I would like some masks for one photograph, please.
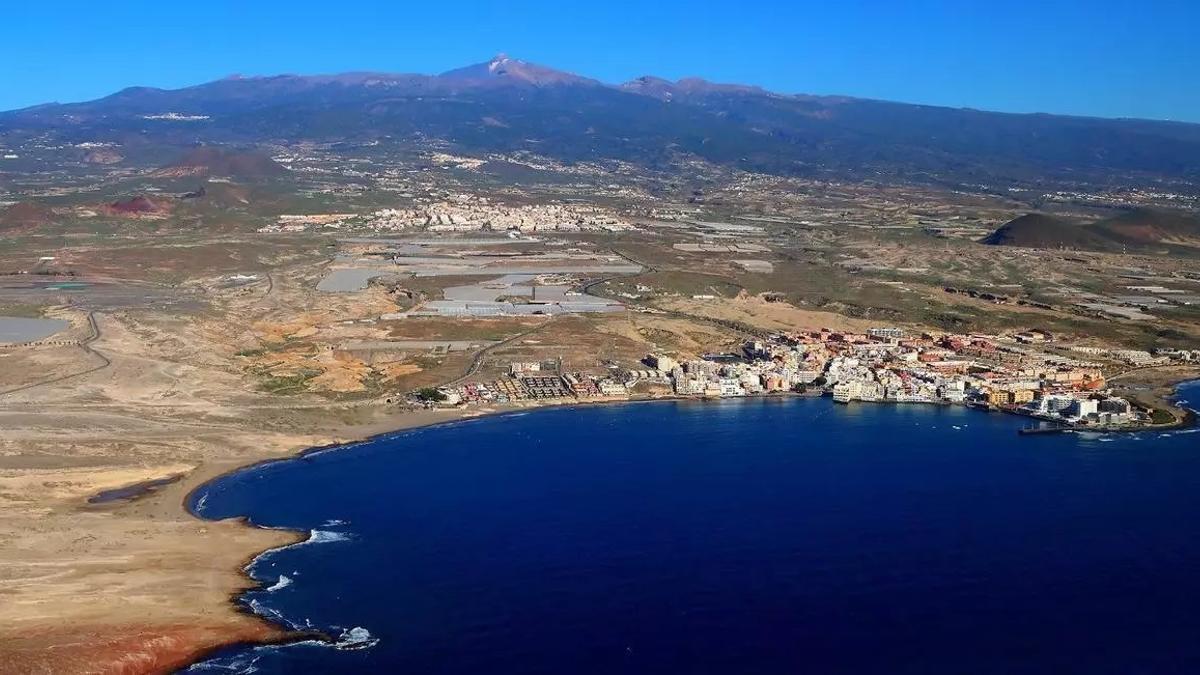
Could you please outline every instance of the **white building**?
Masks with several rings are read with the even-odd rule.
[[[1098,414],[1099,402],[1090,398],[1088,399],[1075,399],[1067,410],[1068,416],[1074,418],[1084,418]]]

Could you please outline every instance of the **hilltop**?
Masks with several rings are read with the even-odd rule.
[[[578,85],[593,86],[604,86],[598,81],[570,73],[512,58],[502,53],[489,61],[444,72],[437,78],[448,81],[463,81],[484,84],[490,83],[497,84],[544,86]]]

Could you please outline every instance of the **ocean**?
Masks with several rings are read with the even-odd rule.
[[[834,403],[827,399],[785,398],[651,403],[540,410],[426,428],[255,467],[220,478],[192,494],[191,508],[206,519],[246,516],[260,526],[309,530],[309,541],[260,555],[248,570],[263,585],[240,598],[248,608],[292,628],[320,630],[332,640],[221,650],[186,672],[487,674],[696,673],[1200,673],[1200,435],[1194,431],[1017,436],[1026,419],[953,407]],[[1200,385],[1181,389],[1182,397],[1200,401]]]

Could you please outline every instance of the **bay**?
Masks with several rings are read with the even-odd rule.
[[[834,403],[827,399],[786,398],[700,402],[666,402],[542,410],[421,429],[236,472],[194,493],[191,508],[207,519],[245,516],[258,525],[311,531],[309,542],[261,555],[249,570],[264,586],[241,598],[248,607],[293,628],[321,630],[334,642],[224,649],[189,672],[454,673],[1112,673],[1200,672],[1200,436],[1193,431],[1018,437],[1024,419],[952,407]],[[1183,387],[1182,396],[1200,400],[1200,385]]]

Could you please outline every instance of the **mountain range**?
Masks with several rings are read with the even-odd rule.
[[[567,161],[616,159],[661,168],[691,157],[739,169],[800,176],[1013,184],[1149,185],[1191,191],[1200,180],[1200,125],[1148,120],[1120,120],[1035,114],[1010,114],[833,96],[787,95],[748,86],[714,83],[694,78],[675,81],[649,76],[615,85],[500,55],[490,61],[436,75],[364,73],[310,76],[232,77],[179,90],[133,87],[90,102],[44,105],[0,114],[0,136],[17,139],[49,136],[64,142],[107,142],[185,147],[226,143],[249,145],[303,141],[388,143],[400,146],[433,140],[465,152],[527,151]]]

